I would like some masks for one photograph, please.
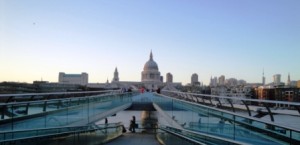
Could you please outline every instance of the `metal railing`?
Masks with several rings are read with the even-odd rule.
[[[107,110],[114,110],[114,108],[122,109],[128,105],[120,108],[120,106],[131,103],[131,97],[136,93],[122,93],[119,91],[101,91],[101,95],[96,95],[88,96],[67,98],[57,99],[28,101],[18,102],[13,102],[0,104],[0,112],[1,116],[0,121],[0,131],[9,130],[16,130],[32,128],[44,128],[73,125],[84,125],[92,122],[96,119],[102,119],[94,117],[102,113],[107,114]],[[85,92],[80,93],[85,95]]]
[[[176,144],[174,143],[178,141],[178,139],[173,140],[167,139],[169,137],[170,139],[170,135],[167,134],[169,134],[173,135],[184,140],[184,142],[200,145],[214,145],[218,144],[227,145],[239,145],[243,144],[245,145],[246,143],[233,140],[219,137],[203,133],[192,131],[185,129],[180,129],[168,126],[160,125],[158,128],[164,132],[158,132],[157,136],[159,137],[167,143],[165,144]]]
[[[212,103],[206,104],[198,100],[202,99],[211,100],[208,102],[213,102],[213,98],[218,98],[218,96],[205,95],[199,94],[188,93],[169,91],[165,91],[161,94],[156,94],[161,97],[155,101],[164,111],[169,112],[169,116],[173,118],[186,129],[193,130],[200,132],[206,133],[236,140],[247,137],[266,138],[266,140],[270,140],[267,138],[273,138],[274,140],[278,140],[278,142],[283,142],[292,144],[296,144],[300,143],[300,130],[290,127],[284,126],[280,124],[272,122],[249,116],[238,114],[232,111],[227,111],[217,106]],[[280,102],[280,101],[275,103],[283,103],[293,105],[299,105],[298,103]],[[233,98],[245,101],[253,101],[249,99]],[[231,99],[231,97],[219,97],[219,99]],[[274,101],[261,101],[267,103],[274,103]],[[178,94],[181,94],[181,96],[185,96],[185,98],[178,97]],[[222,125],[218,122],[222,121],[223,119],[224,125]],[[204,127],[205,123],[209,126],[214,126],[212,127]],[[187,110],[184,112],[180,113],[180,110]],[[188,116],[194,116],[194,119],[192,119]],[[190,112],[187,116],[186,111]],[[244,137],[243,134],[249,134]],[[258,100],[253,100],[257,102]],[[222,127],[222,132],[220,131]],[[176,112],[179,112],[177,115]],[[212,128],[216,128],[215,130]]]
[[[56,128],[33,129],[14,131],[10,131],[0,132],[0,143],[12,143],[16,144],[20,143],[21,144],[27,141],[29,144],[33,142],[36,144],[39,142],[45,141],[50,144],[54,142],[55,142],[55,138],[66,138],[62,141],[66,142],[63,144],[74,144],[73,136],[74,137],[76,137],[78,141],[82,140],[85,144],[88,144],[85,133],[86,134],[92,134],[91,137],[97,137],[96,141],[91,140],[91,142],[96,143],[94,142],[102,143],[106,142],[121,135],[122,133],[123,128],[123,124],[121,123],[109,123],[111,124],[107,124],[95,125],[96,124],[85,126],[62,127]],[[67,138],[72,138],[68,140]],[[61,139],[60,142],[62,142]]]
[[[282,113],[278,109],[286,107],[290,112],[293,111],[291,115],[298,115],[300,118],[300,103],[298,102],[291,102],[281,101],[267,100],[253,99],[249,99],[238,97],[216,96],[217,95],[200,94],[183,92],[175,91],[167,91],[165,90],[161,93],[168,96],[186,100],[189,101],[216,107],[221,108],[226,108],[231,111],[234,112],[239,109],[246,110],[249,116],[254,116],[250,110],[259,112],[257,113],[262,113],[262,116],[267,115],[269,115],[271,121],[274,121],[273,113]],[[252,109],[255,108],[255,110]]]
[[[12,94],[0,94],[0,102],[4,103],[15,102],[27,101],[42,100],[46,100],[66,98],[73,98],[86,96],[90,96],[104,94],[110,94],[121,93],[121,90],[107,90],[103,91],[92,91],[74,92],[60,92],[42,93],[30,93]]]

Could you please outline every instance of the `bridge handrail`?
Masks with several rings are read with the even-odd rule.
[[[252,120],[266,124],[277,126],[281,128],[287,129],[292,131],[299,132],[300,134],[300,129],[296,129],[291,127],[285,126],[281,126],[283,125],[273,122],[269,122],[265,120],[261,120],[256,118],[243,115],[232,112],[225,110],[219,109],[217,108],[204,105],[193,102],[191,102],[175,98],[171,97],[161,94],[156,94],[167,98],[168,98],[183,102],[190,104],[192,104],[198,106],[204,107],[214,110],[230,114],[234,116],[236,116],[244,118],[251,120]]]
[[[174,134],[178,136],[180,136],[197,143],[200,144],[204,144],[196,140],[189,138],[187,134],[189,133],[192,134],[202,136],[206,138],[212,138],[215,142],[215,140],[222,141],[225,143],[223,144],[228,144],[228,143],[232,144],[236,144],[241,145],[239,144],[247,145],[246,143],[233,140],[229,139],[216,136],[211,135],[198,132],[192,131],[190,130],[177,128],[163,125],[159,125],[159,129],[163,130],[170,133]]]
[[[93,131],[106,129],[111,128],[116,128],[124,125],[120,122],[116,123],[102,124],[101,123],[102,127],[95,125],[99,127],[93,128],[93,126],[94,124],[82,126],[74,126],[56,127],[47,128],[33,129],[20,130],[8,131],[0,131],[0,137],[3,136],[4,138],[3,140],[0,140],[0,144],[2,142],[7,142],[20,140],[36,138],[42,137],[46,137],[58,135],[63,134],[78,133],[88,131]],[[57,131],[52,131],[56,133],[34,135],[25,137],[13,138],[5,139],[5,138],[7,135],[8,134],[15,134],[25,132],[25,133],[27,132],[31,133],[34,132],[41,133],[41,131],[46,131],[49,130],[55,130]],[[75,130],[71,130],[65,131],[68,129],[75,129]],[[79,130],[76,130],[77,128]],[[82,129],[83,128],[85,129]]]
[[[95,93],[99,93],[114,92],[120,92],[120,90],[106,90],[104,91],[89,91],[73,92],[59,92],[43,93],[30,93],[14,94],[0,94],[0,97],[5,97],[16,96],[14,97],[21,96],[32,96],[47,95],[56,95],[71,94],[82,94]]]
[[[83,99],[87,98],[85,95],[84,97],[68,98],[55,99],[43,100],[27,101],[17,102],[1,103],[0,102],[0,106],[15,105],[27,104],[29,103],[31,104],[38,103],[50,102],[54,101],[52,102],[59,101],[69,101],[70,99],[74,99],[78,100],[79,99]],[[101,94],[100,93],[100,97],[110,95],[112,94]],[[88,98],[90,98],[99,97],[99,96],[88,96]],[[131,94],[127,92],[125,93],[119,93],[122,94]]]
[[[220,96],[215,95],[203,94],[192,93],[188,92],[172,91],[163,90],[162,92],[168,92],[172,93],[187,94],[197,96],[201,96],[215,98],[229,99],[234,100],[248,101],[255,102],[273,103],[277,104],[292,105],[296,106],[300,106],[300,103],[294,102],[278,101],[268,100],[252,99],[248,99],[237,97]]]

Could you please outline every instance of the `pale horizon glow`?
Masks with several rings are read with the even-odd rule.
[[[57,83],[59,72],[78,74],[85,72],[89,74],[89,83],[103,83],[112,80],[115,67],[118,67],[120,81],[140,81],[144,64],[148,61],[150,52],[152,49],[154,58],[165,81],[167,72],[172,73],[174,82],[190,83],[192,74],[197,73],[201,82],[208,86],[211,77],[225,75],[225,79],[232,78],[242,79],[252,83],[261,83],[263,68],[267,83],[272,82],[273,74],[281,74],[281,81],[285,83],[289,72],[292,80],[300,80],[300,71],[299,67],[300,57],[300,0],[285,1],[281,0],[247,0],[243,1],[231,0],[192,0],[188,1],[176,0],[161,1],[157,0],[146,1],[130,0],[126,1],[118,0],[113,1],[95,0],[76,1],[70,0],[55,0],[51,1],[29,0],[1,0],[0,5],[0,82],[6,81],[25,82],[31,83],[36,80],[43,80]]]

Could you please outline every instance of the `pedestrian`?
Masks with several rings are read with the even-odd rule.
[[[160,94],[161,91],[159,87],[157,90],[158,95],[159,94]]]
[[[130,125],[129,130],[134,133],[135,131],[136,121],[135,116],[132,116],[132,120],[130,121]]]
[[[108,123],[108,119],[106,117],[105,119],[105,125],[109,124]]]
[[[109,119],[105,118],[105,128],[104,132],[107,133],[108,120]]]

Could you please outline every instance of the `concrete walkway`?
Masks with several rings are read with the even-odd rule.
[[[107,145],[125,145],[123,144],[132,145],[160,145],[158,141],[157,140],[156,141],[155,134],[136,133],[124,133],[123,135],[116,139],[106,144]]]

